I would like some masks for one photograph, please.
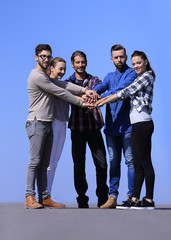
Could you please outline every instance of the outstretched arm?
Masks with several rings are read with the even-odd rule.
[[[112,94],[114,95],[108,96],[97,101],[96,104],[97,107],[101,107],[105,104],[109,103],[116,102],[118,99],[116,94]]]

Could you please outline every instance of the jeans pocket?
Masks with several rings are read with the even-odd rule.
[[[31,121],[27,121],[25,125],[25,129],[30,126],[32,122]]]
[[[27,134],[30,140],[31,136],[33,136],[33,135],[35,131],[35,126],[34,121],[27,121],[25,127]]]

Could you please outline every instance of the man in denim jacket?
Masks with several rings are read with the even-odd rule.
[[[120,167],[122,151],[125,158],[125,162],[128,167],[128,199],[130,198],[133,192],[134,174],[133,160],[131,146],[131,127],[129,118],[130,102],[129,98],[126,100],[114,103],[106,104],[106,117],[104,133],[105,133],[106,137],[107,146],[109,154],[110,162],[110,182],[109,197],[107,201],[101,208],[115,208],[117,204],[118,191],[120,178]],[[102,98],[110,95],[124,88],[132,83],[137,76],[136,72],[126,64],[127,58],[126,51],[124,47],[118,44],[111,47],[111,59],[114,64],[116,68],[115,72],[108,73],[103,82],[95,87],[94,89],[98,94],[102,94],[101,96]],[[121,205],[126,205],[126,201]]]

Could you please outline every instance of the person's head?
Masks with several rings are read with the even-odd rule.
[[[76,73],[80,74],[85,73],[85,70],[87,65],[87,61],[86,54],[84,52],[80,51],[79,52],[78,50],[74,52],[71,57],[71,64],[73,68],[74,68]]]
[[[52,78],[56,79],[60,79],[65,75],[66,69],[66,62],[63,58],[57,57],[56,57],[50,62],[50,66],[48,70],[47,69],[47,74]]]
[[[122,45],[118,44],[114,45],[111,48],[111,60],[114,64],[116,68],[116,70],[120,71],[125,67],[127,59],[126,50]]]
[[[134,69],[138,75],[138,76],[142,75],[145,71],[147,71],[151,70],[152,72],[152,74],[155,80],[155,74],[152,68],[151,67],[151,66],[145,53],[141,51],[136,51],[138,50],[134,51],[132,55],[131,56],[132,65]]]
[[[49,66],[50,62],[52,58],[52,51],[51,47],[47,44],[39,44],[35,49],[35,60],[36,58],[38,68],[43,71],[47,71],[46,70]]]

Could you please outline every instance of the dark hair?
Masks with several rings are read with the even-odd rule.
[[[156,76],[154,70],[152,69],[148,59],[145,53],[141,51],[136,51],[138,50],[134,51],[132,55],[131,54],[131,59],[134,57],[138,56],[142,58],[143,60],[147,60],[147,66],[146,64],[147,71],[151,70],[152,71],[152,75],[155,80]]]
[[[112,52],[112,51],[116,51],[121,50],[123,49],[126,56],[126,50],[123,46],[119,44],[116,44],[112,46],[111,49],[111,54]]]
[[[64,62],[66,65],[66,62],[63,58],[59,57],[55,57],[50,63],[50,67],[53,66],[51,67],[55,67],[58,62]],[[48,68],[46,73],[50,76],[51,72],[50,68]]]
[[[36,46],[35,51],[35,55],[38,55],[41,51],[46,50],[46,51],[50,51],[52,55],[52,50],[50,46],[51,45],[45,44],[38,44],[40,45]]]
[[[71,62],[73,63],[74,62],[74,58],[77,56],[83,57],[87,63],[87,58],[85,53],[81,51],[78,50],[74,52],[71,57]]]

